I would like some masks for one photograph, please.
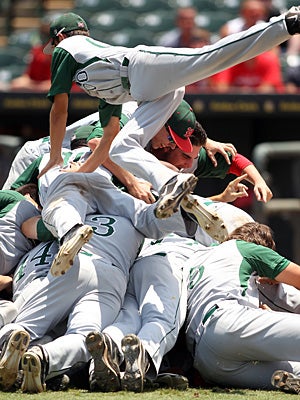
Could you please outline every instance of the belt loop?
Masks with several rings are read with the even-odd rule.
[[[210,308],[204,316],[202,320],[202,325],[204,325],[212,314],[219,308],[219,306],[215,304],[215,305]]]

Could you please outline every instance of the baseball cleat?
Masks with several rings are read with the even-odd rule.
[[[287,29],[290,35],[292,35],[300,33],[300,7],[294,6],[290,8],[285,15],[285,18]]]
[[[1,390],[8,390],[12,388],[17,379],[18,375],[20,361],[28,346],[30,341],[30,335],[26,331],[22,330],[13,330],[4,344],[3,348],[1,352],[0,365],[0,386]]]
[[[286,392],[298,394],[300,393],[300,377],[292,373],[282,370],[278,370],[273,373],[271,380],[271,384],[278,389],[283,391]]]
[[[51,267],[50,271],[53,276],[60,276],[66,273],[70,269],[73,264],[74,257],[78,254],[84,244],[88,242],[92,236],[93,230],[91,226],[87,225],[81,225],[72,230],[64,236],[64,241],[60,248],[58,253],[54,259]]]
[[[21,364],[23,372],[23,381],[21,387],[21,391],[24,393],[41,393],[46,390],[45,377],[46,370],[47,366],[47,361],[44,352],[40,346],[33,346],[30,350],[24,353]]]
[[[183,209],[189,214],[193,214],[196,218],[200,227],[210,236],[217,241],[222,242],[227,239],[228,235],[228,231],[223,220],[220,215],[216,212],[211,212],[208,207],[198,201],[197,198],[190,194],[188,194],[183,199],[180,204]]]
[[[198,178],[194,174],[180,173],[175,176],[165,184],[160,193],[155,210],[155,214],[157,218],[162,219],[168,218],[178,211],[180,203],[185,196],[193,191],[197,183]]]
[[[86,340],[87,348],[91,355],[94,361],[94,369],[90,377],[90,391],[114,392],[121,389],[120,378],[120,373],[117,352],[117,346],[112,341],[109,336],[100,332],[92,332],[87,335]]]
[[[136,335],[132,334],[128,334],[123,338],[121,343],[122,349],[124,356],[125,366],[125,370],[123,375],[121,378],[121,384],[122,390],[137,392],[142,392],[144,388],[145,374],[149,367],[148,359],[146,353],[140,340]]]

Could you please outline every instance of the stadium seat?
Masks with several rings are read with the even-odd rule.
[[[230,13],[225,12],[221,11],[204,11],[200,13],[199,13],[196,18],[196,23],[198,27],[206,29],[212,33],[217,33],[223,24],[232,18],[232,14]]]
[[[18,48],[11,47],[7,46],[0,48],[0,67],[9,67],[15,65],[25,65],[25,63],[23,54],[20,54],[20,52]]]
[[[105,32],[110,32],[119,30],[127,28],[131,28],[132,29],[136,27],[136,14],[131,12],[123,11],[121,12],[117,10],[112,10],[108,11],[99,12],[93,15],[88,22],[89,28],[91,29],[96,28],[100,29]]]
[[[137,25],[141,28],[154,32],[160,32],[169,30],[174,28],[175,20],[175,12],[164,10],[155,10],[155,11],[144,13],[138,16],[137,21]]]
[[[124,30],[116,32],[112,32],[110,36],[110,43],[113,45],[129,47],[134,47],[140,44],[151,45],[156,45],[153,41],[153,32],[142,29],[124,29]]]
[[[12,47],[23,49],[24,52],[28,52],[32,47],[38,43],[39,43],[39,37],[40,39],[39,33],[37,29],[24,29],[26,30],[15,31],[10,34],[8,38],[8,45]]]
[[[139,13],[141,13],[150,12],[158,9],[165,10],[170,10],[174,9],[169,3],[168,1],[164,0],[121,0],[120,3],[123,8],[129,10]]]
[[[122,7],[121,4],[120,0],[75,0],[74,3],[74,9],[80,9],[85,10],[88,12],[97,12],[101,11],[118,10]]]

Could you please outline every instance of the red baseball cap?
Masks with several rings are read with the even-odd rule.
[[[191,153],[193,151],[193,147],[189,137],[193,134],[196,122],[196,117],[193,111],[191,106],[183,99],[181,103],[166,123],[170,134],[176,145],[183,151],[187,153]]]

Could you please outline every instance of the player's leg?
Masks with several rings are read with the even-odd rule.
[[[181,203],[182,208],[190,215],[195,217],[199,225],[206,233],[219,242],[223,242],[233,230],[248,222],[252,222],[253,218],[244,211],[228,203],[210,201],[210,199],[201,197],[193,194],[190,194],[185,197]]]
[[[272,389],[271,378],[275,370],[285,370],[296,374],[300,374],[300,350],[296,345],[299,335],[300,316],[296,314],[274,312],[248,308],[237,304],[226,308],[219,307],[207,320],[203,319],[199,335],[195,340],[194,367],[198,369],[205,380],[211,383],[236,387],[244,387],[256,389]],[[187,332],[189,340],[195,335],[191,330]]]
[[[141,326],[141,320],[136,299],[133,293],[133,289],[130,280],[129,282],[123,304],[119,314],[114,322],[106,327],[102,332],[91,332],[87,337],[86,341],[89,352],[91,353],[92,359],[90,370],[90,389],[93,391],[100,391],[104,392],[113,391],[118,391],[121,387],[120,366],[124,359],[121,344],[123,337],[130,333],[137,333]]]
[[[107,325],[111,324],[117,316],[122,304],[123,298],[126,288],[126,279],[123,273],[117,268],[108,263],[98,262],[96,267],[83,261],[82,269],[85,276],[88,276],[85,287],[85,292],[78,300],[73,307],[68,317],[68,321],[67,330],[64,336],[61,336],[54,340],[39,347],[42,351],[35,348],[29,349],[23,356],[22,360],[25,375],[22,387],[23,392],[35,393],[44,390],[48,380],[62,374],[78,363],[86,363],[92,358],[85,339],[91,332],[100,331]],[[92,271],[89,275],[88,270]],[[63,279],[57,279],[59,282]],[[114,278],[111,278],[112,273]]]
[[[176,175],[176,172],[165,166],[153,155],[149,151],[145,150],[151,140],[165,124],[181,102],[184,94],[184,90],[179,89],[151,102],[142,102],[135,111],[130,119],[117,135],[112,144],[110,151],[110,156],[113,161],[124,168],[128,170],[138,177],[144,179],[152,184],[154,190],[158,192],[162,189],[163,185]]]
[[[224,38],[211,45],[196,49],[184,48],[168,49],[156,47],[151,48],[141,46],[141,51],[136,52],[130,57],[128,69],[128,75],[131,85],[131,94],[138,101],[152,101],[176,89],[198,81],[239,63],[252,58],[265,51],[273,48],[291,37],[287,31],[284,16],[275,18],[272,23],[260,24],[256,24],[246,31],[231,35]],[[143,85],[139,84],[143,81]]]
[[[89,199],[89,185],[82,175],[80,180],[76,179],[75,174],[68,173],[59,175],[49,187],[47,198],[43,208],[42,215],[45,224],[52,234],[60,239],[60,248],[58,253],[53,261],[51,268],[52,275],[57,276],[66,273],[73,264],[74,258],[78,253],[83,245],[90,240],[93,232],[91,227],[83,224],[85,217],[89,212],[96,211],[92,207],[93,202]]]
[[[180,328],[184,321],[186,313],[186,277],[183,268],[184,259],[176,253],[172,253],[169,248],[169,253],[165,252],[163,248],[160,250],[158,245],[157,251],[163,253],[143,257],[136,261],[131,270],[131,274],[135,293],[139,307],[139,311],[142,320],[142,324],[141,328],[137,334],[149,356],[149,360],[152,367],[148,374],[152,378],[156,377],[159,370],[162,358],[174,345],[177,339]]]

